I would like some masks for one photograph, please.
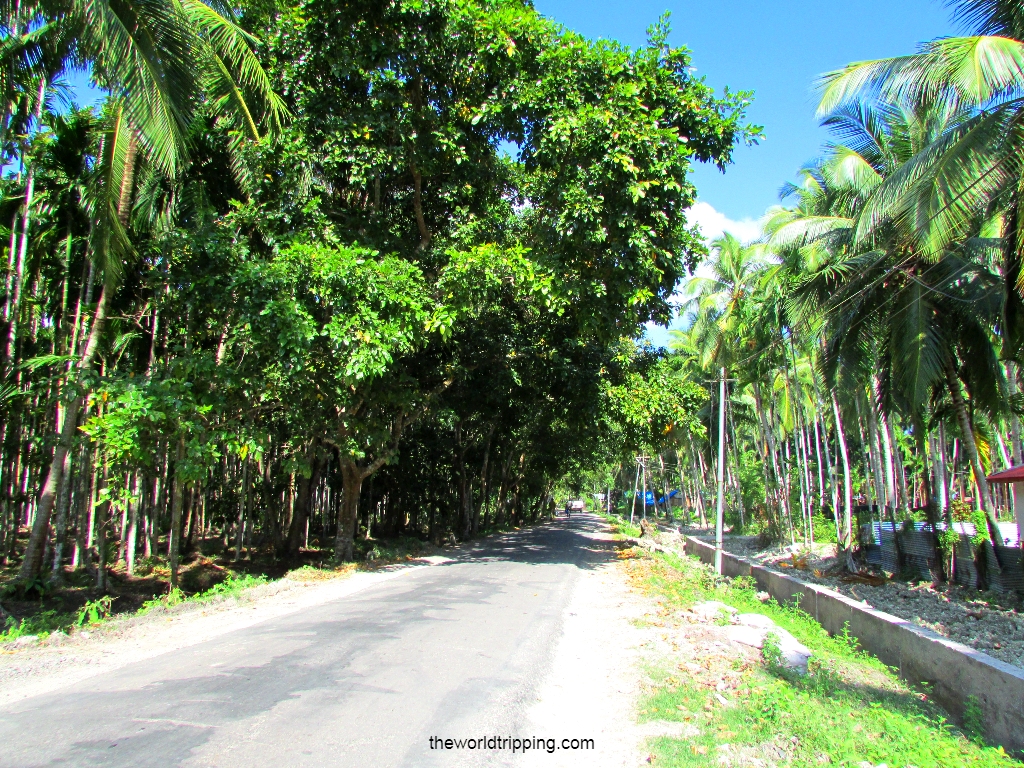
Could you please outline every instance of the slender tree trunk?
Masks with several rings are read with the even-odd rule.
[[[1009,418],[1010,426],[1010,448],[1013,465],[1020,465],[1022,461],[1020,421],[1016,413],[1011,410]],[[1017,371],[1018,367],[1016,363],[1012,361],[1007,361],[1005,365],[1008,385],[1008,394],[1012,397],[1018,392]]]
[[[485,445],[480,477],[481,486],[480,509],[474,513],[473,528],[472,532],[474,536],[478,533],[480,518],[484,517],[486,523],[486,513],[485,509],[489,492],[488,479],[488,472],[490,452],[492,440],[496,425],[492,424],[489,429]]]
[[[109,500],[103,500],[97,506],[94,520],[95,528],[95,535],[94,539],[97,555],[96,587],[102,593],[107,592],[107,530],[110,514],[110,505]],[[108,467],[104,464],[98,489],[97,497],[103,499],[103,490],[108,486]]]
[[[70,483],[65,482],[57,502],[57,515],[54,540],[54,552],[51,571],[54,582],[60,584],[64,582],[63,560],[68,530],[68,521],[70,502]],[[70,473],[73,452],[69,450],[65,452],[62,472],[67,478]]]
[[[287,551],[290,557],[298,557],[311,511],[313,492],[319,482],[321,469],[321,463],[317,456],[317,441],[314,437],[307,451],[307,460],[310,464],[310,478],[306,478],[300,473],[297,478],[296,485],[296,493],[293,505],[293,513],[289,531]]]
[[[63,481],[66,455],[72,444],[84,399],[83,395],[78,395],[69,402],[64,414],[63,424],[58,428],[58,438],[48,473],[39,496],[35,520],[18,577],[24,581],[31,581],[39,577],[42,565],[42,557],[53,507]],[[89,338],[78,366],[79,377],[92,368],[104,325],[109,292],[105,286],[101,292]]]
[[[836,429],[837,439],[844,470],[844,511],[839,546],[846,559],[847,568],[851,571],[855,571],[856,567],[853,560],[852,507],[852,485],[851,470],[840,410],[835,394],[831,396]]]
[[[128,575],[134,575],[135,562],[137,546],[137,535],[139,519],[139,505],[141,501],[139,490],[139,473],[133,473],[132,486],[129,500],[128,527],[125,537],[125,559],[126,571]]]
[[[174,472],[172,487],[171,512],[169,543],[170,586],[171,590],[178,589],[178,574],[180,554],[181,526],[182,509],[185,490],[185,484],[182,475],[182,465],[185,453],[184,437],[179,437],[175,455]]]
[[[236,563],[240,561],[244,542],[244,534],[249,514],[250,487],[249,476],[250,457],[247,455],[243,462],[242,485],[242,497],[239,503],[239,510],[235,541],[235,551],[233,561]]]
[[[754,381],[752,386],[755,402],[755,409],[760,422],[762,433],[767,444],[767,449],[770,456],[772,473],[774,480],[774,494],[781,509],[783,517],[788,516],[788,510],[781,491],[782,479],[778,461],[778,451],[774,431],[769,423],[758,382]],[[781,525],[779,525],[776,534],[781,535]]]
[[[8,369],[13,368],[15,346],[17,338],[17,328],[20,316],[21,295],[23,289],[25,268],[31,223],[31,218],[35,181],[35,163],[28,167],[24,200],[24,208],[22,216],[22,227],[19,240],[8,329],[4,350],[4,361]],[[42,78],[39,83],[35,115],[37,121],[41,119],[47,83],[47,78]]]
[[[961,428],[964,449],[973,471],[981,508],[985,513],[991,539],[996,544],[1002,543],[1002,536],[990,500],[987,478],[982,467],[973,431],[973,427],[964,401],[960,382],[953,360],[947,356],[945,363],[946,378],[954,409]]]

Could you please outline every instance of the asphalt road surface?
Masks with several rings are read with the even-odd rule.
[[[539,685],[551,670],[552,652],[560,635],[565,609],[581,570],[611,560],[613,545],[581,535],[603,527],[594,515],[579,516],[500,537],[461,550],[451,563],[415,569],[351,595],[93,677],[72,686],[0,708],[0,766],[360,766],[438,766],[515,764],[510,752],[430,749],[430,738],[517,737],[535,735],[525,716]]]

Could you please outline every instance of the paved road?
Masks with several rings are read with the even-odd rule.
[[[512,756],[491,752],[441,752],[428,748],[430,736],[527,735],[526,710],[547,673],[571,591],[582,570],[611,560],[613,549],[582,534],[602,527],[597,518],[585,515],[483,542],[464,550],[451,563],[414,570],[349,596],[121,668],[64,689],[0,708],[0,766],[348,766],[359,767],[512,764]]]

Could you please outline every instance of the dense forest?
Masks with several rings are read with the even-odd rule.
[[[695,415],[703,393],[691,382],[660,383],[666,362],[638,341],[645,322],[668,322],[676,284],[707,252],[686,214],[697,194],[686,173],[694,161],[726,166],[736,143],[757,141],[760,130],[743,122],[749,93],[716,94],[691,72],[688,51],[669,46],[667,18],[652,26],[645,48],[586,40],[542,17],[522,0],[395,0],[391,2],[109,3],[19,0],[4,5],[3,119],[5,260],[0,443],[0,556],[25,589],[86,570],[104,590],[111,570],[131,575],[141,561],[168,563],[173,587],[184,555],[208,544],[230,559],[294,558],[311,548],[340,562],[366,556],[370,538],[409,536],[440,542],[539,518],[558,483],[650,442],[652,418],[681,433],[701,429]],[[95,109],[76,107],[67,78],[84,70],[106,97]]]

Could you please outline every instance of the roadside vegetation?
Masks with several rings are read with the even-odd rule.
[[[852,637],[830,636],[813,618],[797,608],[762,599],[750,579],[718,577],[711,568],[694,558],[663,553],[648,555],[627,549],[626,568],[635,587],[657,599],[662,608],[658,626],[674,627],[693,605],[713,599],[747,613],[764,614],[814,652],[806,676],[782,667],[773,659],[769,643],[761,653],[747,653],[707,641],[696,656],[677,653],[650,663],[651,686],[640,706],[640,720],[679,722],[691,726],[683,738],[657,737],[649,745],[655,766],[858,766],[862,764],[938,768],[955,765],[1000,766],[1022,765],[999,749],[985,745],[979,716],[969,717],[961,729],[950,725],[943,710],[929,701],[927,692],[911,689],[881,662],[859,649]],[[624,533],[626,526],[613,522]]]
[[[1020,94],[1024,86],[1024,17],[1010,0],[955,0],[950,5],[969,36],[926,43],[915,55],[854,64],[821,78],[820,118],[833,137],[785,188],[754,243],[727,234],[709,245],[686,217],[698,194],[688,175],[695,162],[728,168],[735,147],[762,138],[745,117],[752,93],[711,90],[662,17],[639,48],[577,36],[521,0],[243,0],[239,3],[23,0],[0,8],[5,37],[0,84],[2,307],[0,315],[0,628],[7,636],[49,632],[166,600],[195,599],[300,568],[379,562],[546,519],[567,498],[592,498],[634,520],[652,514],[710,526],[721,468],[727,527],[795,547],[834,540],[840,567],[859,573],[858,522],[909,532],[926,523],[931,550],[908,576],[943,582],[971,572],[971,588],[1011,588],[1023,558],[1006,524],[1024,514],[987,474],[1022,461],[1024,302]],[[834,680],[821,689],[775,676],[763,685],[851,707],[865,691]],[[915,721],[942,745],[989,757],[921,713],[894,705],[896,732]],[[69,76],[85,67],[103,98],[92,108],[67,100]],[[644,342],[645,324],[678,322],[667,351]],[[824,658],[866,669],[872,665],[817,637]]]

